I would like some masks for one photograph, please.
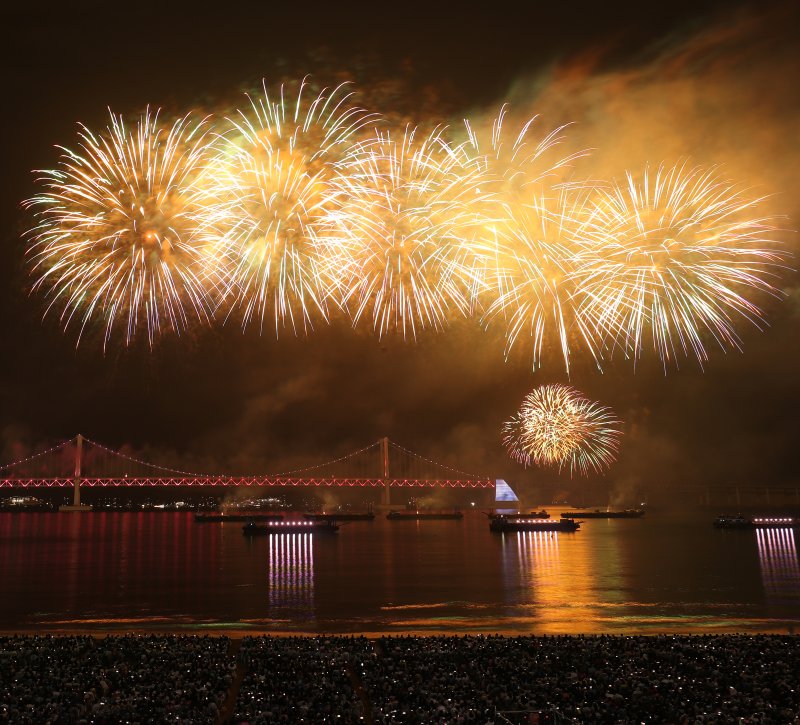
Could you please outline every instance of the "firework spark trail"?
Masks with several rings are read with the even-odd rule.
[[[340,293],[343,305],[350,310],[354,326],[366,315],[371,315],[373,328],[381,336],[392,330],[416,337],[418,329],[443,327],[451,310],[467,314],[470,305],[461,283],[472,274],[464,267],[464,240],[474,233],[479,218],[472,205],[481,201],[479,168],[463,153],[462,147],[449,145],[443,137],[443,128],[420,138],[416,129],[407,129],[399,140],[386,133],[378,133],[374,139],[356,150],[337,179],[342,199],[341,206],[329,219],[329,224],[341,241],[338,248],[340,255],[335,264],[347,270]]]
[[[375,117],[349,105],[350,95],[342,85],[311,98],[305,96],[306,81],[301,82],[295,99],[289,101],[282,86],[278,98],[271,98],[265,83],[262,97],[250,98],[250,107],[228,120],[230,127],[218,136],[218,151],[206,191],[209,199],[203,233],[217,244],[227,262],[225,295],[230,313],[233,307],[241,307],[243,328],[255,319],[262,328],[271,307],[276,333],[287,324],[295,331],[312,327],[314,315],[328,320],[328,299],[338,271],[332,263],[331,241],[320,234],[321,223],[337,205],[336,193],[330,183],[334,166],[349,152],[349,141]]]
[[[585,246],[584,228],[586,223],[583,217],[586,189],[564,186],[551,197],[543,196],[505,208],[505,217],[491,226],[492,238],[472,247],[474,254],[481,259],[485,285],[491,292],[482,317],[483,324],[487,326],[495,320],[503,319],[506,330],[506,358],[521,338],[528,336],[532,343],[532,362],[534,370],[542,366],[543,351],[551,345],[559,351],[568,374],[573,348],[579,347],[591,354],[599,368],[600,352],[594,329],[581,313],[582,291],[576,283],[576,270],[580,268]]]
[[[741,342],[734,323],[741,317],[760,328],[763,324],[763,311],[744,294],[751,292],[780,296],[773,283],[785,268],[787,254],[779,245],[774,218],[758,215],[757,206],[763,199],[748,199],[735,185],[716,176],[715,171],[678,165],[671,167],[660,166],[654,175],[647,169],[639,182],[629,174],[626,184],[598,190],[586,231],[592,241],[582,259],[577,282],[583,295],[582,312],[613,355],[615,348],[636,361],[641,357],[646,337],[651,336],[654,350],[665,366],[677,360],[679,352],[694,355],[701,364],[709,358],[704,339],[709,337],[721,348],[740,348]]]
[[[585,152],[563,155],[559,148],[563,141],[563,125],[538,138],[534,134],[536,117],[530,118],[515,129],[507,121],[508,106],[504,105],[490,126],[478,131],[466,120],[467,148],[480,166],[483,178],[482,185],[488,192],[482,212],[485,218],[482,233],[474,241],[470,249],[476,273],[472,289],[476,291],[475,308],[483,310],[482,321],[485,326],[502,317],[506,326],[506,357],[521,337],[529,336],[532,342],[534,370],[541,365],[543,348],[552,343],[559,349],[568,372],[570,367],[570,345],[580,341],[597,360],[591,335],[573,309],[572,269],[581,249],[581,240],[578,235],[580,206],[585,196],[585,184],[570,183],[566,179],[574,164]]]
[[[503,442],[510,456],[527,467],[533,463],[543,466],[569,467],[571,475],[577,472],[586,476],[590,471],[601,472],[607,469],[615,459],[619,444],[619,422],[608,409],[590,401],[573,388],[561,385],[545,385],[535,389],[524,399],[519,411],[502,427]]]
[[[208,289],[215,286],[213,252],[196,238],[197,219],[202,209],[198,180],[208,160],[207,119],[195,120],[189,114],[168,125],[159,122],[159,113],[147,110],[130,131],[121,117],[111,114],[111,125],[100,135],[80,125],[78,151],[64,148],[60,168],[38,172],[44,191],[23,203],[34,211],[36,223],[27,234],[31,241],[27,252],[36,289],[43,289],[50,300],[47,311],[59,307],[65,329],[77,318],[80,325],[78,341],[95,317],[105,321],[104,347],[108,342],[119,320],[123,320],[126,343],[130,343],[143,326],[151,345],[164,326],[180,334],[190,324],[190,315],[207,322],[209,310]]]
[[[564,155],[560,155],[559,148],[563,144],[566,125],[555,128],[539,138],[533,137],[537,116],[529,118],[517,128],[516,135],[509,133],[507,120],[509,106],[504,103],[490,127],[479,128],[466,119],[464,123],[468,140],[464,149],[480,165],[484,178],[484,184],[490,185],[495,199],[502,204],[512,204],[517,201],[523,201],[531,195],[540,195],[544,189],[549,189],[561,182],[576,160],[586,155],[585,151]]]

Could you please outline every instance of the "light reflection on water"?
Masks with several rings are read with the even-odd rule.
[[[268,567],[268,601],[271,608],[283,609],[287,608],[302,612],[313,619],[314,589],[314,537],[311,533],[273,534],[267,536],[269,556]]]
[[[537,630],[543,633],[557,633],[572,632],[594,633],[606,630],[602,610],[620,600],[619,570],[614,541],[598,542],[577,533],[543,532],[518,532],[502,535],[502,544],[506,592],[513,595],[507,600],[512,606],[508,614],[520,614],[520,610],[536,610],[532,613],[538,623]],[[610,587],[603,583],[604,576],[615,579],[616,586]],[[516,588],[519,598],[515,600],[513,593]]]
[[[489,533],[486,517],[476,512],[460,521],[391,523],[382,518],[341,527],[337,536],[317,538],[308,533],[246,538],[238,524],[196,524],[190,514],[174,513],[19,514],[0,514],[0,629],[11,631],[38,629],[180,629],[226,627],[250,631],[368,632],[497,632],[561,633],[783,630],[800,624],[800,578],[795,533],[789,530],[724,532],[713,529],[709,515],[667,517],[649,513],[645,520],[585,522],[578,533],[531,532],[501,535]]]
[[[795,541],[795,533],[793,529],[764,529],[758,528],[756,533],[761,573],[768,604],[786,606],[787,604],[796,606],[800,612],[800,568]]]

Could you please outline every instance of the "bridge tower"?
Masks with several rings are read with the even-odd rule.
[[[383,437],[381,440],[381,445],[383,476],[384,483],[383,500],[384,506],[390,506],[390,490],[389,467],[389,441],[388,437]]]
[[[74,468],[73,479],[73,501],[72,505],[66,505],[58,507],[60,511],[73,512],[83,512],[92,510],[92,506],[81,504],[80,493],[80,484],[82,472],[83,436],[79,433],[76,437],[76,442]]]

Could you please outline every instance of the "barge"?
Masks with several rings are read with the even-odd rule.
[[[588,511],[559,512],[561,517],[572,517],[579,516],[583,518],[608,519],[615,518],[640,518],[644,516],[646,510],[641,509],[609,510],[604,511],[599,509]]]
[[[246,512],[229,513],[221,512],[208,512],[195,514],[195,522],[217,523],[222,522],[239,522],[258,521],[267,522],[282,521],[284,517],[280,514],[254,511]]]
[[[464,515],[461,511],[447,512],[418,511],[392,511],[388,513],[386,518],[393,521],[406,520],[462,520]]]
[[[545,510],[539,510],[541,511],[528,513],[520,512],[504,513],[491,512],[486,514],[491,521],[497,518],[516,519],[526,519],[530,518],[543,519],[550,519],[550,514]]]

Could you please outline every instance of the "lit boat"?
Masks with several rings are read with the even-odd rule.
[[[329,534],[336,533],[340,527],[333,521],[277,521],[263,523],[249,522],[242,527],[243,534],[247,536],[265,535],[304,534]]]
[[[459,511],[449,512],[419,511],[392,511],[386,515],[388,520],[457,520],[463,519],[463,513]]]
[[[735,516],[723,515],[716,518],[713,524],[715,528],[732,529],[780,528],[790,528],[800,526],[800,519],[793,517],[770,516],[746,517],[741,514]]]
[[[580,523],[571,518],[562,518],[558,520],[552,519],[531,518],[521,519],[510,519],[502,516],[494,518],[490,522],[490,530],[493,532],[502,533],[542,531],[576,532],[580,527]]]
[[[800,519],[793,517],[754,517],[752,520],[755,528],[788,528],[800,526]]]

